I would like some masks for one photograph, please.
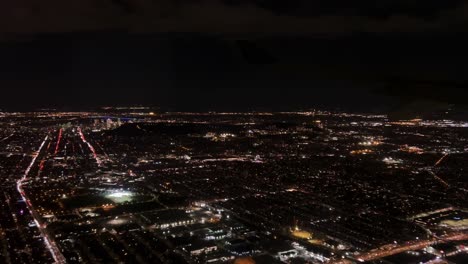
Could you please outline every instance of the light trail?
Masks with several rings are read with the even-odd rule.
[[[15,133],[12,133],[12,134],[0,140],[0,142],[6,141],[8,139],[12,137]]]
[[[88,147],[93,154],[93,156],[96,161],[99,167],[100,166],[102,165],[102,162],[99,157],[98,157],[94,147],[87,141],[80,127],[77,128],[77,129],[80,136],[83,142],[83,143],[87,144]]]
[[[432,211],[419,214],[416,215],[409,218],[407,219],[410,221],[420,218],[423,218],[434,214],[438,214],[446,212],[455,210],[456,208],[449,206],[451,207],[448,207]]]
[[[40,146],[33,158],[31,162],[27,168],[21,180],[19,181],[24,181],[26,180],[28,175],[34,164],[41,151],[48,139],[48,136],[46,136],[46,137]]]
[[[418,241],[410,241],[404,244],[393,244],[381,247],[381,248],[373,250],[355,257],[360,262],[367,262],[376,260],[405,252],[410,251],[420,250],[437,243],[441,242],[446,243],[455,241],[459,241],[468,239],[468,234],[462,233],[456,233],[449,235],[426,240]],[[348,263],[341,260],[330,263]]]
[[[451,186],[448,183],[438,176],[433,172],[429,170],[429,173],[438,181],[443,185],[448,188]]]
[[[28,180],[28,176],[43,148],[48,139],[47,135],[44,140],[40,146],[26,170],[21,179],[17,181],[17,189],[21,196],[23,200],[26,204],[31,216],[39,230],[46,246],[49,251],[54,259],[55,263],[60,264],[65,264],[66,260],[62,254],[54,241],[50,239],[48,234],[43,225],[42,226],[38,219],[38,216],[33,207],[24,190],[23,186],[24,182]]]
[[[435,174],[432,170],[428,170],[429,173],[439,182],[447,188],[451,187],[450,186],[449,183],[448,183],[444,180]],[[450,154],[451,153],[447,153],[437,161],[433,167],[435,168],[443,162]]]
[[[44,168],[45,160],[43,160],[40,162],[39,169],[39,173],[41,173],[42,172]]]
[[[63,130],[62,127],[59,131],[59,133],[57,141],[55,150],[54,155],[58,155],[57,154],[59,150],[60,140],[61,142]]]
[[[107,160],[109,160],[109,156],[108,155],[104,149],[101,144],[98,143],[100,142],[96,142],[96,143],[101,150],[104,154],[105,155]]]
[[[435,163],[434,167],[436,167],[442,163],[442,162],[451,154],[447,153]]]

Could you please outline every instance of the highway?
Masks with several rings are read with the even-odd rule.
[[[442,163],[450,154],[451,153],[448,153],[446,154],[435,163],[434,167],[436,167]]]
[[[30,213],[33,218],[35,223],[39,230],[46,246],[50,252],[56,264],[64,264],[67,262],[53,239],[51,239],[45,227],[42,223],[41,218],[37,212],[35,211],[34,207],[30,201],[23,187],[24,183],[28,180],[28,176],[30,172],[42,150],[49,138],[47,135],[44,140],[35,154],[32,160],[21,179],[17,181],[17,189],[20,194],[22,198],[25,202]]]
[[[14,136],[15,133],[12,133],[12,134],[0,140],[0,142],[6,141],[8,139]]]
[[[80,127],[78,127],[77,130],[79,135],[82,140],[82,142],[86,144],[92,153],[95,160],[99,167],[102,165],[102,162],[99,157],[98,157],[94,147],[87,141]]]
[[[434,178],[435,179],[442,185],[447,188],[451,187],[450,186],[450,184],[443,179],[437,175],[431,170],[429,169],[428,171]],[[447,153],[436,162],[433,167],[435,168],[443,162],[443,161],[451,154]]]
[[[439,242],[444,243],[452,241],[457,241],[464,240],[468,239],[468,233],[456,233],[438,238],[425,240],[411,241],[404,244],[393,244],[387,245],[375,250],[356,256],[356,259],[361,262],[371,261],[398,254],[408,251],[420,250]],[[344,263],[341,261],[339,262],[333,262],[336,263]]]
[[[440,183],[444,186],[444,187],[449,188],[450,186],[447,182],[435,174],[433,171],[429,170],[428,172]]]
[[[60,144],[62,137],[63,129],[61,129],[60,128],[59,133],[55,149],[54,155],[58,155],[57,154],[59,150]]]

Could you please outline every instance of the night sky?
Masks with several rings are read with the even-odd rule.
[[[444,107],[451,104],[466,105],[468,77],[468,58],[466,50],[468,43],[468,4],[464,1],[407,0],[357,1],[332,0],[322,1],[292,0],[288,1],[274,0],[114,0],[96,1],[90,0],[50,1],[17,0],[2,4],[0,11],[0,83],[3,95],[0,99],[0,109],[32,109],[38,107],[60,107],[79,108],[85,106],[147,104],[173,110],[241,110],[264,109],[283,110],[321,106],[373,111],[385,111],[420,104],[427,108]]]

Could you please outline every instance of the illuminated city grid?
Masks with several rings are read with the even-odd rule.
[[[361,263],[468,263],[468,180],[468,123],[463,121],[433,119],[391,120],[385,115],[357,114],[313,110],[304,112],[200,113],[161,113],[151,107],[123,108],[106,107],[92,112],[52,112],[0,113],[0,174],[2,178],[0,201],[0,263]]]

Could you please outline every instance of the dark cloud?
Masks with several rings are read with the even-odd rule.
[[[16,0],[5,3],[0,10],[0,55],[0,86],[7,87],[12,95],[0,97],[0,106],[73,106],[130,103],[142,103],[191,108],[239,107],[264,106],[276,108],[289,108],[319,104],[350,105],[372,108],[380,106],[382,101],[374,98],[388,97],[392,93],[375,91],[376,88],[400,88],[405,91],[419,87],[436,90],[449,95],[446,99],[438,94],[429,98],[458,103],[463,96],[449,96],[455,92],[444,93],[448,89],[464,89],[468,83],[466,56],[467,36],[446,37],[454,32],[465,32],[468,24],[468,3],[460,1],[408,0],[355,1],[327,0],[70,0]],[[162,32],[224,33],[219,34],[158,34]],[[244,33],[252,33],[253,38],[244,37]],[[75,33],[92,30],[93,34]],[[322,34],[334,36],[322,38]]]
[[[254,2],[259,7],[271,10],[276,14],[285,14],[299,16],[348,15],[368,16],[374,18],[385,18],[402,15],[407,16],[412,16],[428,18],[435,17],[443,10],[450,9],[454,9],[460,6],[463,2],[462,0],[448,1],[426,0],[382,0],[378,1],[372,0],[348,1],[344,0],[319,0],[315,1],[301,0],[292,0],[288,1],[276,0],[256,0],[252,1],[246,0],[244,3]],[[226,2],[230,3],[235,2],[227,0]]]
[[[120,30],[140,32],[210,32],[233,33],[259,32],[272,33],[346,33],[358,31],[368,32],[413,31],[452,31],[461,30],[467,24],[468,4],[462,1],[408,0],[383,0],[379,1],[365,0],[358,1],[326,0],[313,1],[305,0],[242,0],[238,1],[230,0],[104,0],[100,1],[88,0],[49,0],[45,1],[27,0],[19,0],[6,2],[0,10],[0,33],[30,33],[99,30]]]
[[[405,102],[421,98],[441,100],[445,103],[464,103],[468,81],[466,57],[467,36],[445,37],[439,38],[404,35],[399,37],[367,35],[333,38],[302,37],[298,38],[278,37],[240,41],[230,37],[169,34],[149,34],[103,33],[78,34],[46,34],[29,41],[10,43],[0,43],[0,86],[5,89],[0,99],[0,108],[18,109],[30,109],[34,107],[70,106],[75,107],[115,104],[152,104],[175,110],[254,109],[261,107],[268,109],[292,109],[313,107],[322,105],[371,109],[378,109],[389,105],[387,97],[395,97]]]

